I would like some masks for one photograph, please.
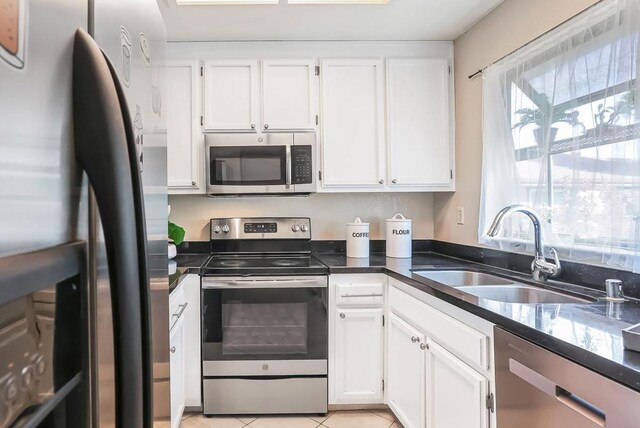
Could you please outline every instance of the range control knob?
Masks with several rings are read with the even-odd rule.
[[[217,225],[213,228],[214,233],[219,234],[221,231],[221,227]]]
[[[293,226],[292,224],[291,230],[294,232],[298,232],[299,230],[299,226],[294,224]]]
[[[300,230],[303,232],[307,232],[308,230],[308,226],[306,224],[302,224],[300,227]]]
[[[228,225],[224,225],[223,227],[222,225],[222,232],[226,234],[227,233],[229,233],[230,229]]]

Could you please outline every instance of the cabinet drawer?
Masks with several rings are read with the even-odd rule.
[[[336,284],[336,304],[340,306],[353,306],[372,305],[381,306],[384,302],[384,284],[375,282],[370,283],[346,284]]]
[[[450,352],[473,367],[483,371],[488,369],[488,337],[475,329],[437,310],[392,286],[389,290],[389,301],[390,309],[399,316],[411,322],[435,341]]]

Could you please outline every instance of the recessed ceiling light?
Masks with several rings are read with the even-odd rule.
[[[280,0],[175,0],[178,6],[188,6],[211,5],[257,5],[274,4],[278,4]]]

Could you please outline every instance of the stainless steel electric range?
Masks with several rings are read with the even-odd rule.
[[[309,218],[231,218],[211,220],[211,235],[212,256],[202,271],[202,320],[203,410],[205,414],[322,413],[327,412],[328,296],[327,267],[311,255],[311,226]]]

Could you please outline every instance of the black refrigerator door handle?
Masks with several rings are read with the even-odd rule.
[[[135,156],[131,156],[132,130],[123,94],[104,54],[88,33],[79,29],[75,34],[73,60],[73,105],[75,150],[78,161],[86,172],[95,195],[102,222],[111,288],[114,339],[116,428],[152,427],[152,400],[151,355],[148,300],[149,288],[146,271],[146,242],[140,177]]]

